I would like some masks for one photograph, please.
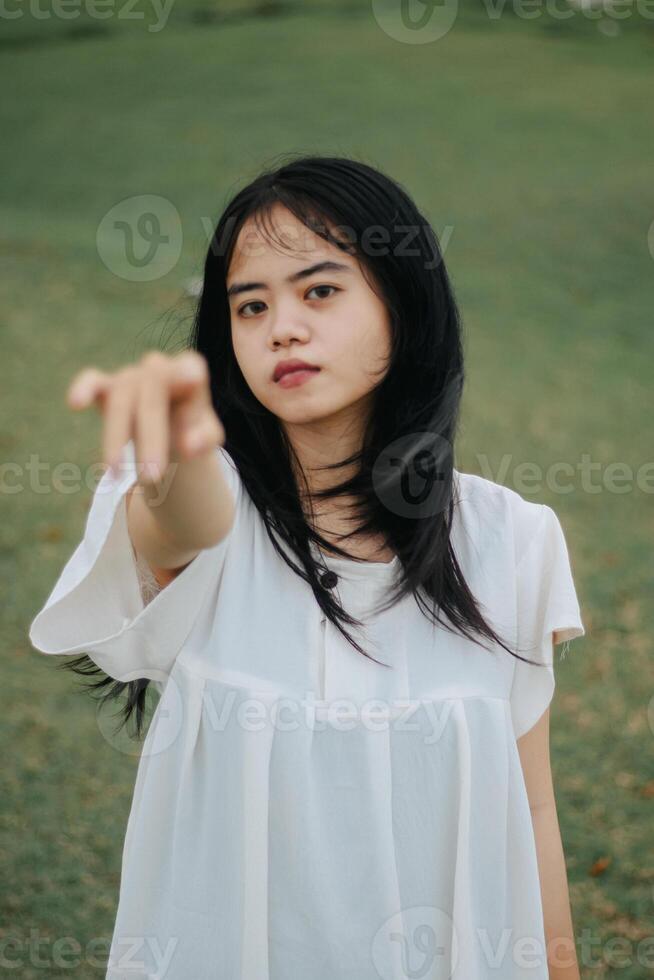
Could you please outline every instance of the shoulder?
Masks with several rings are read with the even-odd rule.
[[[469,531],[473,529],[478,537],[489,543],[501,538],[503,544],[512,543],[514,560],[517,565],[529,547],[530,542],[534,540],[549,521],[557,521],[555,513],[547,505],[528,499],[512,488],[476,474],[454,470],[454,501],[459,523]]]

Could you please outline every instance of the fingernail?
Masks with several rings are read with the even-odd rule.
[[[202,376],[202,368],[197,362],[193,361],[194,362],[188,362],[183,365],[181,370],[182,376],[185,380],[190,381],[199,380]]]

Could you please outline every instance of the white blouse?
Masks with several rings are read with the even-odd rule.
[[[120,892],[106,980],[140,977],[196,980],[546,980],[548,972],[534,832],[516,740],[538,722],[554,692],[553,646],[584,634],[564,536],[555,511],[490,480],[455,470],[455,509],[451,543],[469,586],[500,635],[540,666],[523,663],[494,643],[488,650],[429,622],[411,595],[384,613],[374,608],[399,568],[399,559],[376,564],[321,556],[346,609],[364,621],[364,632],[353,634],[384,667],[356,652],[324,616],[310,588],[278,555],[227,451],[217,450],[237,503],[234,524],[221,543],[202,552],[162,590],[135,555],[127,531],[125,493],[136,479],[133,442],[129,442],[120,477],[105,473],[94,494],[83,536],[30,629],[30,641],[43,654],[86,654],[114,679],[151,678],[161,695],[143,744],[123,850]]]

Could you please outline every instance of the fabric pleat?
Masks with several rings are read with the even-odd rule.
[[[306,702],[304,715],[277,692],[203,678],[177,662],[144,744],[124,853],[122,890],[112,945],[109,980],[155,976],[165,963],[165,980],[211,980],[228,975],[236,980],[377,980],[427,976],[432,980],[546,979],[548,973],[521,969],[512,958],[515,937],[542,937],[541,909],[522,880],[526,871],[533,873],[533,841],[523,820],[510,816],[523,797],[508,699],[476,697],[421,701],[374,714],[329,715],[320,701]],[[141,971],[124,960],[136,937],[141,937]],[[192,819],[194,835],[182,832]]]

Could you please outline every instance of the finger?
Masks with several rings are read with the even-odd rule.
[[[214,408],[207,378],[205,382],[188,391],[186,397],[171,405],[171,414],[172,440],[178,452],[185,458],[190,458],[203,453],[212,447],[223,444],[225,440],[225,430]]]
[[[206,403],[210,386],[210,380],[209,371],[206,359],[198,351],[188,350],[177,355],[169,361],[169,388],[171,397],[174,401],[203,396]]]
[[[141,472],[147,482],[161,480],[169,461],[169,417],[170,413],[168,384],[164,374],[155,369],[143,373],[139,386],[136,409],[135,424],[136,458]]]
[[[206,413],[203,417],[191,424],[185,426],[180,436],[180,441],[184,453],[189,457],[199,455],[224,443],[225,433],[221,422],[214,413]]]
[[[81,370],[73,379],[66,392],[66,401],[69,407],[75,410],[85,408],[97,401],[99,397],[104,397],[111,378],[109,374],[92,367],[88,367]]]
[[[135,375],[133,369],[128,368],[118,374],[107,391],[103,412],[104,419],[103,438],[103,458],[106,464],[116,472],[120,462],[123,447],[131,438],[134,421],[134,407],[136,394]]]

